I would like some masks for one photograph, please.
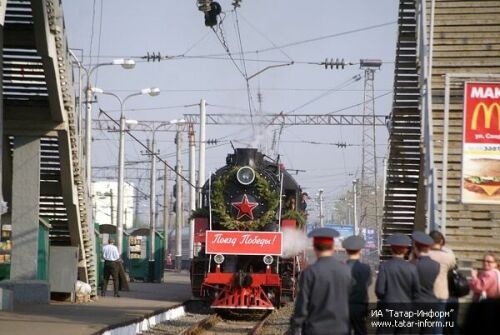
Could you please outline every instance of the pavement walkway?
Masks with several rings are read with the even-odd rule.
[[[90,335],[103,330],[112,325],[125,324],[151,314],[161,311],[190,299],[191,293],[188,272],[166,272],[165,283],[130,283],[130,292],[120,292],[121,297],[117,298],[111,296],[101,297],[96,301],[88,303],[78,304],[52,301],[49,305],[16,305],[13,312],[0,312],[0,335],[8,335]],[[112,291],[108,290],[108,294],[112,296]]]

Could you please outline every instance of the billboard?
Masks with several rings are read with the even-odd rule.
[[[342,249],[342,241],[348,237],[354,235],[354,226],[352,225],[329,224],[328,224],[325,224],[324,227],[327,228],[332,228],[336,230],[340,233],[340,235],[335,241],[335,248],[338,249]]]
[[[368,229],[363,228],[362,231],[364,238],[366,242],[365,247],[367,249],[376,249],[377,247],[377,235],[376,230],[371,228],[366,228]]]
[[[474,82],[466,82],[464,89],[464,105],[462,159],[461,202],[468,204],[500,204],[500,83]]]
[[[206,231],[206,254],[227,254],[250,255],[273,255],[280,256],[282,253],[282,232],[267,232],[245,231],[215,231]]]

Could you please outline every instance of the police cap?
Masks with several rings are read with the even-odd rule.
[[[347,250],[361,250],[365,245],[365,240],[360,236],[353,235],[344,240],[342,244],[342,247]]]
[[[334,238],[340,236],[340,234],[337,230],[330,228],[319,228],[315,229],[308,234],[308,237],[317,237]]]
[[[407,247],[411,246],[411,240],[407,235],[401,234],[393,234],[395,235],[391,235],[387,240],[387,243],[392,246],[398,246]]]
[[[430,246],[434,244],[434,240],[428,235],[423,232],[419,231],[414,231],[412,235],[412,239],[417,243],[426,246]]]
[[[308,237],[312,237],[313,238],[313,242],[315,245],[318,244],[333,244],[334,238],[340,236],[339,232],[337,230],[330,228],[318,228],[311,231],[308,235]]]

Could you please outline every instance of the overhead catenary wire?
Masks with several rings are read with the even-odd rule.
[[[210,32],[208,32],[204,34],[203,37],[202,37],[190,46],[186,51],[181,54],[181,56],[185,56],[197,46],[207,38],[210,34]]]
[[[96,8],[96,1],[98,0],[93,0],[92,9],[91,30],[90,42],[89,51],[89,69],[92,65],[92,53],[93,49],[94,31],[95,16],[96,12],[95,10]]]
[[[358,80],[358,75],[356,75],[327,91],[312,99],[311,99],[304,103],[294,108],[287,113],[291,114],[323,98],[332,93],[337,92],[340,88],[347,87],[352,84],[358,81],[362,78],[360,76]]]
[[[306,39],[266,48],[246,51],[244,51],[244,54],[252,54],[262,53],[274,50],[286,48],[299,45],[337,37],[348,35],[380,28],[392,25],[397,24],[397,21],[391,21],[382,23],[358,28],[336,33]],[[195,55],[185,57],[213,57],[224,56],[227,54],[215,53],[217,54]],[[174,56],[165,56],[165,59],[170,59],[183,58],[182,55],[178,55]],[[124,57],[124,55],[119,56],[115,55],[100,56],[102,57],[111,58]],[[132,58],[140,59],[144,56],[132,56]],[[233,53],[232,57],[233,55],[239,55],[239,53]],[[261,59],[260,61],[265,61]]]
[[[262,32],[257,28],[247,19],[242,15],[241,14],[242,19],[254,30],[265,39],[274,47],[278,49],[280,53],[281,53],[292,62],[294,62],[294,59],[293,59],[280,47],[269,38]],[[257,56],[259,53],[260,52],[257,52]]]
[[[150,154],[155,156],[158,160],[164,164],[172,171],[191,186],[197,188],[197,186],[190,183],[190,181],[181,174],[178,174],[175,169],[171,166],[162,158],[156,153],[152,152],[148,146],[146,145],[141,141],[133,134],[128,130],[123,131],[134,139],[137,143],[141,146]],[[119,126],[120,124],[119,122],[115,120],[109,115],[104,111],[100,108],[100,113],[104,114],[106,117]]]
[[[99,24],[98,40],[97,51],[97,57],[96,61],[97,65],[100,61],[101,43],[102,32],[103,14],[103,6],[104,0],[100,0],[100,5]],[[98,86],[98,81],[99,69],[98,67],[95,71],[95,86]]]

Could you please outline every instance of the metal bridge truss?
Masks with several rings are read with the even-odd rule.
[[[365,125],[386,126],[386,116],[382,115],[377,115],[368,117],[361,115],[320,114],[288,114],[280,113],[278,114],[264,114],[258,117],[258,122],[254,121],[255,125],[276,126],[281,126],[322,125],[326,126],[337,125],[341,125],[360,126]],[[250,115],[240,114],[206,114],[206,124],[215,125],[248,125],[253,123]],[[199,114],[184,114],[184,118],[188,123],[195,124],[199,124],[200,117]]]

